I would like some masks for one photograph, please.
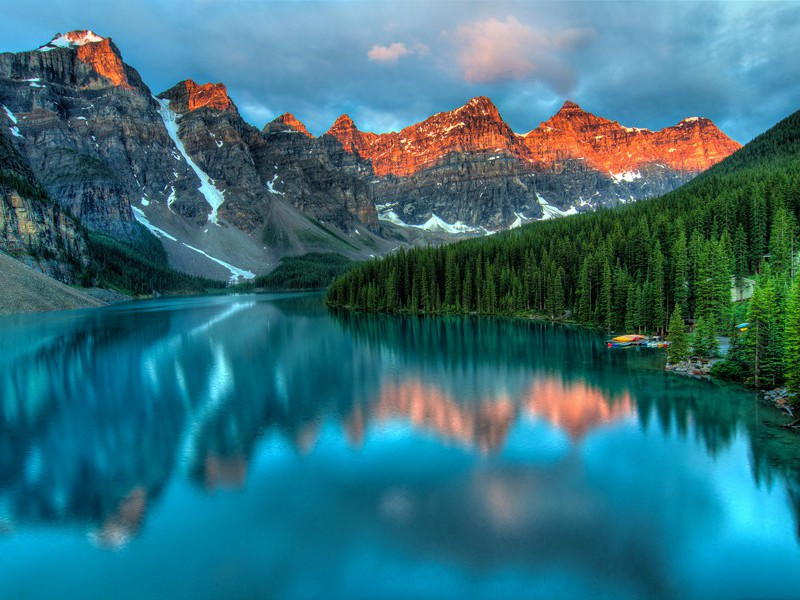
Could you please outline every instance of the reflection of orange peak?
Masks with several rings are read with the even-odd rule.
[[[633,404],[627,391],[612,402],[598,389],[583,382],[566,385],[555,379],[545,379],[534,382],[528,390],[525,406],[528,413],[533,416],[539,416],[556,426],[566,431],[573,440],[580,440],[591,430],[601,425],[619,420],[633,412]]]
[[[120,548],[126,545],[130,538],[138,532],[146,514],[147,506],[147,490],[142,486],[137,486],[124,498],[119,503],[116,511],[107,518],[100,529],[93,534],[93,539],[101,546],[111,548]]]
[[[501,399],[478,403],[460,403],[434,387],[428,386],[417,380],[413,380],[397,385],[388,384],[383,387],[377,403],[372,408],[372,415],[381,421],[393,417],[407,417],[414,426],[435,431],[444,438],[486,451],[495,450],[501,447],[516,416],[516,408],[508,399]]]
[[[230,457],[221,457],[210,452],[205,458],[204,463],[204,482],[208,491],[223,486],[241,488],[244,484],[246,478],[248,465],[244,455],[238,455]]]

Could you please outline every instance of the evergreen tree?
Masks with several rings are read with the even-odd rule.
[[[751,226],[750,234],[751,264],[754,270],[760,270],[760,266],[767,249],[767,227],[766,204],[764,197],[761,193],[756,193],[752,199]]]
[[[584,261],[580,271],[577,293],[579,301],[577,313],[578,320],[583,323],[590,323],[592,318],[592,304],[591,287],[589,277],[589,272],[588,261]]]
[[[663,333],[665,325],[665,316],[666,312],[664,292],[664,258],[662,253],[660,242],[657,240],[653,249],[650,272],[652,286],[651,288],[650,307],[652,315],[652,325],[659,333]]]
[[[785,336],[784,341],[784,359],[786,383],[789,391],[797,395],[795,402],[800,401],[800,277],[796,277],[793,283],[787,303]]]
[[[696,321],[693,333],[692,340],[693,349],[695,354],[702,357],[708,357],[715,356],[719,350],[718,342],[714,328],[713,322],[704,316],[699,316]]]
[[[687,358],[689,354],[689,339],[683,317],[681,313],[680,305],[676,305],[669,323],[667,340],[671,343],[668,348],[668,362],[671,364],[676,364]]]
[[[776,296],[770,271],[768,265],[760,277],[749,306],[748,317],[749,328],[746,334],[745,343],[747,355],[747,362],[750,367],[749,379],[757,387],[772,386],[778,378],[783,356],[781,345],[777,335],[776,308]]]
[[[680,305],[684,313],[688,308],[688,261],[686,239],[686,235],[682,229],[678,234],[672,249],[673,287],[672,296],[675,304]]]
[[[747,243],[745,230],[741,223],[737,227],[733,243],[734,249],[734,268],[735,284],[737,288],[741,288],[743,279],[747,276],[748,272],[747,249]]]
[[[600,292],[600,303],[599,301],[600,312],[598,321],[603,324],[606,331],[612,331],[614,324],[612,298],[612,279],[610,266],[606,260],[603,269],[603,274]]]
[[[640,316],[639,310],[640,308],[640,297],[637,286],[636,284],[631,283],[628,289],[628,293],[626,305],[626,312],[625,327],[627,331],[631,332],[639,330]]]
[[[785,208],[781,207],[776,211],[771,229],[769,249],[770,255],[770,265],[773,274],[781,284],[788,282],[791,275],[791,268],[793,261],[793,252],[795,244],[795,224],[794,219]]]
[[[712,292],[711,315],[717,333],[728,334],[732,312],[731,307],[732,298],[731,291],[733,276],[733,256],[729,237],[726,231],[719,242],[713,245],[711,267]]]

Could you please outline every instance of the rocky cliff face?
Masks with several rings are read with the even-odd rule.
[[[288,113],[266,125],[262,132],[264,143],[257,148],[254,154],[263,179],[269,183],[274,191],[285,195],[290,202],[300,210],[323,222],[332,224],[344,232],[350,233],[360,227],[380,234],[380,228],[373,200],[372,189],[366,177],[370,171],[367,165],[350,155],[346,158],[339,147],[326,147],[324,141],[315,139],[309,134],[304,125]]]
[[[209,210],[197,189],[195,176],[178,154],[166,131],[156,102],[136,71],[123,63],[119,51],[112,41],[89,32],[74,32],[57,36],[48,44],[31,52],[0,54],[0,99],[7,117],[16,122],[18,143],[36,175],[51,196],[68,209],[88,227],[125,240],[139,235],[131,205],[159,200],[166,203],[173,190],[180,200],[172,208],[188,219],[204,222]]]
[[[693,175],[712,166],[739,148],[739,144],[727,137],[708,119],[696,117],[686,118],[675,126],[656,131],[639,128],[625,127],[614,121],[598,117],[581,109],[576,103],[567,101],[555,116],[541,124],[524,137],[525,144],[530,150],[534,160],[545,165],[555,165],[567,160],[584,159],[591,168],[615,178],[655,164],[669,170]]]
[[[9,135],[0,129],[0,249],[48,275],[66,283],[76,283],[85,269],[89,266],[89,256],[84,232],[80,225],[57,204],[49,199],[22,156],[16,150]]]
[[[299,136],[316,147],[317,170],[306,165],[294,179],[289,176],[296,166],[286,163],[286,182],[276,175],[275,166],[287,162],[279,144],[267,144],[264,134],[243,121],[223,85],[183,82],[156,99],[136,71],[124,62],[114,42],[87,30],[58,35],[42,47],[29,52],[0,54],[0,125],[11,137],[51,199],[74,215],[86,227],[128,242],[147,234],[137,221],[160,239],[175,267],[192,273],[219,278],[241,278],[268,271],[282,255],[335,249],[355,257],[372,253],[382,240],[373,238],[368,245],[341,237],[359,226],[380,228],[366,184],[338,171],[308,132]],[[297,206],[306,207],[308,214],[297,211]]]
[[[441,220],[457,229],[502,228],[520,224],[528,220],[547,218],[628,202],[668,192],[735,151],[740,145],[723,134],[708,119],[690,118],[660,131],[630,128],[583,111],[577,104],[568,101],[554,117],[524,136],[513,133],[489,99],[480,97],[453,111],[442,113],[395,133],[377,134],[360,131],[346,114],[338,119],[326,135],[338,141],[343,150],[369,160],[377,180],[373,182],[374,194],[383,218],[400,224],[428,227],[442,227]]]
[[[269,124],[260,132],[242,119],[222,84],[198,85],[192,81],[184,81],[160,95],[178,115],[178,134],[188,155],[210,176],[226,198],[219,210],[219,216],[243,231],[252,233],[269,226],[269,206],[276,202],[288,203],[313,218],[332,225],[343,232],[350,233],[360,225],[377,231],[379,226],[369,187],[363,181],[339,170],[319,143],[295,117],[287,113]]]
[[[407,177],[441,162],[442,158],[455,153],[468,153],[507,154],[524,160],[530,156],[526,146],[502,119],[497,109],[488,98],[480,97],[471,100],[465,105],[453,111],[436,114],[422,122],[405,128],[398,132],[379,134],[359,131],[348,115],[340,116],[327,133],[337,139],[347,151],[354,152],[371,161],[374,173],[378,177],[393,175],[398,178]]]

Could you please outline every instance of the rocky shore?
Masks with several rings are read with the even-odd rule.
[[[710,374],[711,368],[716,360],[697,357],[692,357],[674,364],[667,364],[664,368],[668,371],[698,378],[709,378]]]
[[[764,399],[775,404],[775,406],[785,411],[794,420],[785,426],[794,428],[800,427],[800,413],[795,404],[797,400],[796,394],[790,392],[784,387],[766,391],[763,395]]]

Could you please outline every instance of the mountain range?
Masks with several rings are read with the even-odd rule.
[[[693,116],[658,131],[629,127],[591,114],[570,100],[552,117],[524,135],[513,132],[489,98],[479,97],[396,132],[378,134],[359,130],[349,115],[341,115],[326,133],[316,138],[289,112],[259,129],[245,122],[223,84],[183,82],[155,95],[110,39],[85,30],[56,35],[50,42],[32,51],[0,54],[0,248],[64,282],[75,282],[87,260],[85,236],[95,232],[133,248],[152,233],[162,243],[172,267],[184,272],[220,280],[248,278],[270,271],[281,257],[312,252],[336,252],[354,259],[385,254],[401,246],[439,244],[457,237],[484,235],[534,221],[614,206],[666,193],[740,148],[708,119]]]

